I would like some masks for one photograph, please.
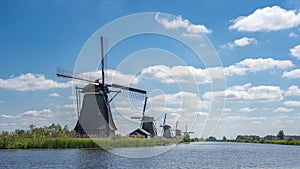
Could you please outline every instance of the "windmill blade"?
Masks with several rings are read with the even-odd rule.
[[[119,88],[125,90],[126,90],[139,93],[144,94],[146,94],[146,91],[140,89],[128,87],[116,84],[113,84],[109,86],[112,86],[110,87]]]
[[[148,97],[145,97],[144,105],[143,110],[142,116],[144,117],[145,112],[146,108],[147,102]]]
[[[165,113],[164,121],[163,122],[163,126],[165,126],[166,119],[167,113]]]
[[[146,96],[146,91],[134,88],[124,86],[116,84],[111,84],[113,85],[107,85],[107,86],[118,89],[118,90],[122,90],[121,91],[119,94],[119,95],[135,99],[144,100]]]
[[[64,78],[77,80],[93,84],[98,85],[100,84],[94,81],[89,80],[77,77],[76,77],[71,74],[74,74],[70,71],[60,67],[57,67],[57,74],[56,72],[57,77],[61,77]]]
[[[102,84],[104,85],[105,84],[105,80],[104,65],[104,47],[103,36],[100,37],[101,49],[101,60],[102,72],[101,70],[102,74]]]

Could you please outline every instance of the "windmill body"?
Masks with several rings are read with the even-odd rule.
[[[141,128],[146,131],[150,133],[152,137],[156,136],[157,134],[156,128],[155,126],[154,117],[147,116],[143,116],[142,119]]]
[[[106,91],[109,91],[104,87],[106,86],[100,85],[89,84],[83,88],[81,92],[84,94],[83,99],[82,106],[78,116],[78,120],[75,129],[76,132],[79,137],[84,137],[88,135],[90,137],[108,137],[112,134],[114,134],[117,129],[112,117],[109,104],[107,104],[108,97]]]
[[[174,132],[175,130],[175,137],[177,137],[182,136],[181,131],[182,130],[178,129],[178,119],[176,122],[176,126]]]
[[[166,120],[167,114],[165,114],[163,124],[159,126],[163,128],[162,133],[163,137],[168,138],[172,138],[173,136],[171,129],[171,126],[169,125],[164,124],[166,123]]]

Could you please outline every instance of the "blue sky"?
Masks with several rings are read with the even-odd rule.
[[[56,1],[2,1],[0,7],[1,17],[0,40],[0,130],[13,130],[17,128],[28,128],[29,124],[34,123],[40,126],[58,122],[63,125],[67,124],[72,128],[76,121],[76,114],[73,108],[72,86],[70,82],[56,77],[56,66],[62,66],[72,71],[78,64],[78,58],[83,57],[80,53],[88,40],[98,29],[121,17],[142,12],[155,12],[158,17],[152,19],[165,31],[186,33],[184,38],[194,38],[200,35],[206,36],[214,47],[223,66],[222,71],[225,75],[226,84],[225,91],[212,91],[205,66],[190,49],[176,40],[166,37],[146,34],[129,38],[112,47],[107,56],[107,75],[115,75],[115,79],[120,83],[127,83],[125,79],[132,78],[131,85],[147,90],[150,98],[148,113],[155,116],[159,125],[164,113],[168,113],[168,121],[173,127],[175,122],[179,120],[179,127],[184,130],[186,123],[199,136],[210,112],[211,96],[218,98],[222,94],[226,96],[222,119],[218,126],[212,135],[219,137],[226,136],[234,138],[237,134],[255,134],[260,135],[275,134],[282,129],[288,134],[300,134],[300,84],[300,15],[299,11],[300,1],[295,0],[281,1],[263,1],[259,0],[249,1],[190,1],[186,2],[178,1],[88,1]],[[125,128],[129,130],[136,128],[137,122],[128,120],[128,123],[122,123],[122,115],[130,116],[134,114],[138,114],[141,107],[140,101],[132,101],[137,107],[129,107],[121,96],[115,100],[113,107],[115,119],[120,129]],[[126,24],[121,28],[112,31],[120,32],[144,23],[138,21]],[[113,41],[113,37],[105,37],[108,46]],[[167,18],[163,13],[172,14],[174,18]],[[181,100],[181,107],[172,103],[177,103],[177,99]],[[178,82],[171,81],[169,74]],[[189,80],[191,74],[196,80]],[[98,76],[97,72],[90,72],[88,76],[94,73]],[[197,120],[193,120],[196,116],[201,118]],[[119,132],[124,133],[129,132],[125,130]]]

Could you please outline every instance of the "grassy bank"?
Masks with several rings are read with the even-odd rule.
[[[163,137],[158,136],[151,139],[139,138],[130,138],[127,136],[122,136],[117,134],[113,135],[109,138],[92,138],[94,139],[86,138],[76,138],[76,134],[74,130],[69,130],[67,126],[62,127],[58,124],[51,124],[50,126],[38,127],[33,126],[35,125],[30,125],[28,130],[22,130],[18,129],[13,132],[9,132],[3,131],[0,134],[0,149],[57,149],[80,148],[104,148],[127,147],[141,147],[163,145],[176,144],[180,142],[180,140],[186,140],[182,137],[175,139],[167,139]]]
[[[152,139],[131,138],[125,137],[117,139],[107,138],[96,138],[92,139],[88,138],[18,138],[14,138],[0,139],[0,149],[57,149],[80,148],[105,148],[128,147],[143,147],[160,145],[164,145],[175,144],[179,141],[175,139],[166,139],[159,137]]]
[[[252,143],[268,144],[274,144],[289,145],[295,145],[300,146],[300,140],[261,140],[257,141],[251,140],[232,140],[232,142],[237,142]]]

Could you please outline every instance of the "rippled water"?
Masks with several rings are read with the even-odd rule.
[[[186,144],[179,145],[162,154],[148,158],[128,158],[115,155],[114,154],[99,150],[82,150],[78,149],[58,150],[26,150],[0,151],[0,164],[1,168],[165,168],[248,168],[300,168],[300,146],[273,145],[263,144],[228,143],[206,143],[204,144],[198,143]],[[134,153],[147,152],[150,148],[117,148],[110,151],[123,154]],[[155,147],[156,149],[161,147]]]

